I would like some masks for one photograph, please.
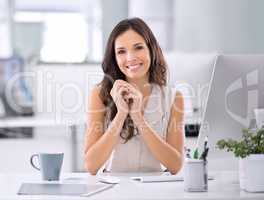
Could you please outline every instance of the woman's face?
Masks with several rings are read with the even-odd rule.
[[[148,47],[143,37],[136,32],[131,29],[129,29],[117,37],[115,41],[115,54],[116,60],[120,70],[123,72],[128,80],[131,79],[137,79],[146,78],[148,77],[148,73],[150,66],[151,61],[150,54]]]

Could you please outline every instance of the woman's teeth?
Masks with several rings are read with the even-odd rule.
[[[132,70],[135,69],[139,68],[141,65],[142,64],[136,64],[138,65],[133,65],[127,66],[127,68]]]

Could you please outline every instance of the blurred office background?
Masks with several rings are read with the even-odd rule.
[[[216,54],[221,53],[227,54],[254,53],[264,53],[264,39],[263,14],[264,1],[260,0],[54,0],[0,0],[0,120],[20,118],[37,117],[41,119],[53,119],[59,123],[63,122],[61,126],[52,126],[24,128],[0,128],[0,172],[33,172],[28,160],[31,154],[43,151],[61,151],[65,153],[65,158],[63,167],[65,171],[73,171],[72,162],[77,162],[74,170],[81,171],[83,158],[83,141],[84,126],[79,125],[84,121],[88,95],[90,90],[102,77],[102,72],[100,67],[107,38],[116,23],[125,18],[132,17],[140,17],[146,21],[153,31],[159,42],[169,65],[169,85],[179,87],[186,96],[186,121],[189,125],[186,130],[190,136],[197,134],[197,125],[200,121]],[[5,97],[5,89],[13,76],[21,71],[26,75],[17,79],[17,85],[13,88],[11,95],[20,107],[19,112],[9,107]],[[75,154],[71,154],[73,143],[70,130],[66,125],[78,124],[77,135],[74,142]],[[192,145],[195,140],[187,137],[187,145]]]

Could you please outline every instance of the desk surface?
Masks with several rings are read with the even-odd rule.
[[[264,193],[248,193],[239,189],[239,185],[237,177],[237,173],[225,171],[226,172],[220,172],[214,173],[215,180],[209,181],[209,187],[208,192],[191,192],[193,193],[184,192],[183,183],[182,181],[176,182],[150,183],[143,183],[130,180],[130,176],[135,176],[135,174],[112,174],[118,176],[121,180],[120,184],[116,185],[110,189],[89,197],[53,196],[45,196],[45,199],[60,199],[64,200],[71,199],[98,199],[102,200],[109,199],[117,200],[130,199],[147,199],[151,200],[156,199],[164,200],[169,199],[230,199],[253,199],[264,200]],[[44,196],[26,196],[16,195],[16,194],[22,182],[41,182],[39,174],[0,174],[0,199],[10,200],[11,199],[44,199]],[[95,183],[99,180],[97,176],[92,176],[86,173],[73,173],[69,174],[62,174],[60,183]],[[152,174],[142,174],[145,175],[154,175]]]

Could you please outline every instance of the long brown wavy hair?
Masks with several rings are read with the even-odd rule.
[[[142,19],[138,18],[132,18],[123,20],[116,25],[112,31],[107,42],[106,48],[102,64],[102,67],[104,74],[103,80],[99,84],[101,87],[100,93],[99,95],[103,103],[106,107],[105,123],[108,124],[112,121],[115,116],[117,112],[117,108],[110,94],[112,88],[115,80],[119,79],[126,80],[126,78],[119,68],[115,58],[115,42],[116,38],[127,30],[131,29],[143,37],[149,49],[151,59],[149,71],[149,75],[148,79],[149,83],[155,83],[161,86],[166,85],[167,79],[167,65],[163,56],[162,51],[156,39],[151,30],[148,26]],[[135,128],[132,120],[129,114],[124,123],[122,131],[120,133],[121,138],[123,138],[126,142],[134,136],[134,130]]]

